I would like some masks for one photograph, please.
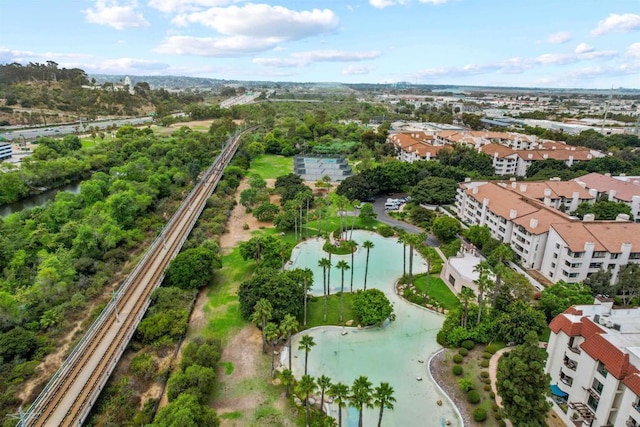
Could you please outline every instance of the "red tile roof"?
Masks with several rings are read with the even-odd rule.
[[[640,374],[635,368],[631,367],[634,372],[626,377],[623,381],[623,383],[637,395],[640,396]]]
[[[586,339],[580,346],[588,355],[595,360],[602,362],[609,373],[619,380],[624,379],[630,369],[629,354],[625,353],[606,339],[604,335],[597,333]]]

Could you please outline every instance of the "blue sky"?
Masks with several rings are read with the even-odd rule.
[[[79,67],[90,73],[145,75],[183,75],[224,79],[312,82],[387,83],[402,81],[424,84],[604,88],[640,88],[640,0],[283,0],[279,1],[205,0],[2,0],[0,27],[0,63],[55,60],[61,67]]]

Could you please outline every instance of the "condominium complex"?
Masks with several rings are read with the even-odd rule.
[[[640,177],[627,177],[623,176],[617,177],[613,177],[609,175],[603,175],[595,172],[573,179],[580,184],[580,185],[596,194],[599,198],[611,201],[625,203],[631,208],[631,212],[636,222],[640,221]]]
[[[597,304],[574,306],[554,318],[550,324],[551,334],[547,349],[548,357],[545,370],[551,377],[551,388],[555,403],[554,410],[568,426],[580,421],[593,427],[619,427],[640,425],[640,309],[612,309],[612,302],[596,300]]]
[[[388,138],[388,142],[392,143],[396,148],[397,158],[402,161],[411,163],[418,160],[432,160],[436,158],[439,151],[446,147],[443,145],[434,145],[435,139],[434,135],[428,134],[424,132],[406,132],[391,134]]]
[[[471,225],[486,225],[494,238],[510,245],[525,268],[537,270],[552,282],[563,280],[570,283],[580,282],[602,268],[612,271],[612,283],[616,281],[620,268],[631,262],[640,262],[640,223],[629,222],[627,215],[619,215],[615,221],[595,221],[593,215],[586,215],[582,221],[565,213],[574,211],[581,202],[595,202],[596,194],[574,181],[519,182],[461,182],[456,198],[457,216],[465,223]]]

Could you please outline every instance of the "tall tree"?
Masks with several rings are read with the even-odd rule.
[[[497,388],[502,400],[505,412],[514,425],[541,426],[546,426],[545,418],[550,406],[547,400],[549,390],[550,376],[544,373],[545,361],[547,355],[546,351],[538,346],[538,336],[533,332],[529,332],[525,338],[525,342],[501,358],[498,368],[497,377]]]
[[[358,421],[358,427],[362,427],[363,419],[363,410],[365,407],[372,408],[373,393],[372,384],[366,376],[360,376],[354,380],[354,382],[351,388],[351,395],[349,399],[351,404],[357,409],[359,414]]]
[[[348,386],[343,383],[339,382],[330,386],[328,394],[332,397],[335,404],[338,405],[338,427],[342,427],[342,409],[346,407],[347,402],[349,401],[350,391]]]
[[[323,317],[323,321],[326,322],[327,314],[327,309],[328,289],[327,274],[327,270],[331,268],[331,261],[327,258],[322,258],[318,261],[318,265],[323,268],[323,296],[324,302]]]
[[[317,385],[313,377],[305,373],[300,380],[297,385],[297,392],[299,396],[303,398],[306,414],[306,426],[309,427],[310,425],[310,417],[309,396],[317,389]]]
[[[268,320],[272,317],[273,308],[270,302],[266,299],[263,298],[258,301],[254,307],[254,311],[251,317],[252,322],[261,325],[262,336],[263,346],[263,354],[266,354],[266,346],[267,342],[266,335],[266,324]]]
[[[406,276],[406,254],[407,236],[407,232],[403,230],[399,232],[398,240],[397,238],[399,244],[400,242],[403,246],[403,277]]]
[[[469,304],[471,300],[475,299],[475,295],[472,289],[468,287],[464,286],[458,296],[459,299],[462,303],[463,307],[463,311],[461,319],[461,325],[463,328],[467,328],[467,323],[469,308]]]
[[[266,340],[271,346],[271,373],[272,379],[275,375],[275,348],[280,338],[280,332],[276,324],[272,322],[268,322],[265,327],[265,336]]]
[[[394,389],[389,384],[385,382],[381,382],[379,386],[375,388],[375,390],[373,394],[374,404],[380,408],[378,420],[378,427],[382,427],[381,426],[383,415],[384,408],[393,409],[393,404],[396,400],[394,396]]]
[[[358,245],[356,244],[358,243],[353,240],[349,240],[348,243],[351,253],[351,265],[350,288],[350,292],[353,292],[353,287],[354,267],[354,255]]]
[[[474,271],[479,273],[478,279],[474,280],[478,290],[478,309],[477,324],[481,324],[480,323],[484,301],[483,299],[485,292],[491,289],[493,283],[489,275],[491,270],[490,269],[490,265],[485,261],[481,261],[474,269]]]
[[[324,413],[324,402],[325,392],[331,387],[332,383],[330,378],[324,375],[321,375],[317,380],[317,384],[320,389],[321,393],[321,397],[320,406],[321,412]]]
[[[417,234],[407,234],[406,238],[410,248],[409,253],[409,266],[408,283],[413,285],[413,267],[414,251],[416,247],[423,244],[424,240],[426,240],[426,233],[419,233]]]
[[[344,284],[344,271],[349,269],[350,268],[346,261],[342,260],[340,260],[336,265],[337,268],[341,270],[341,293],[340,298],[339,317],[339,321],[342,322],[343,318],[342,319],[343,306]]]
[[[367,284],[368,268],[370,249],[371,249],[375,246],[373,242],[372,242],[368,240],[364,242],[363,241],[363,246],[366,250],[366,261],[365,265],[364,286],[364,290],[366,290]]]
[[[295,378],[291,370],[289,369],[283,369],[282,373],[281,374],[281,378],[282,384],[286,386],[285,396],[288,398],[290,395],[290,386],[295,384]]]
[[[640,273],[640,264],[630,263],[620,269],[618,276],[618,282],[617,286],[624,305],[628,305],[631,301],[631,300],[640,295],[640,281],[638,277]]]
[[[290,314],[286,314],[284,318],[280,324],[280,331],[286,338],[288,349],[288,354],[289,370],[291,370],[292,364],[292,356],[291,341],[292,334],[296,332],[299,328],[299,324],[297,320],[294,316]]]
[[[316,344],[312,336],[306,334],[301,337],[301,339],[299,343],[298,350],[304,350],[305,352],[305,357],[304,374],[307,375],[308,355],[310,351]]]

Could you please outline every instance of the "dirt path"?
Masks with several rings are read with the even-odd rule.
[[[261,223],[250,214],[246,214],[246,208],[239,203],[241,191],[249,188],[248,180],[243,179],[240,184],[236,192],[236,204],[227,223],[227,230],[220,238],[220,249],[224,253],[234,248],[240,242],[248,241],[251,237],[251,233],[260,227],[265,225],[265,223]],[[248,224],[248,229],[244,227]]]

